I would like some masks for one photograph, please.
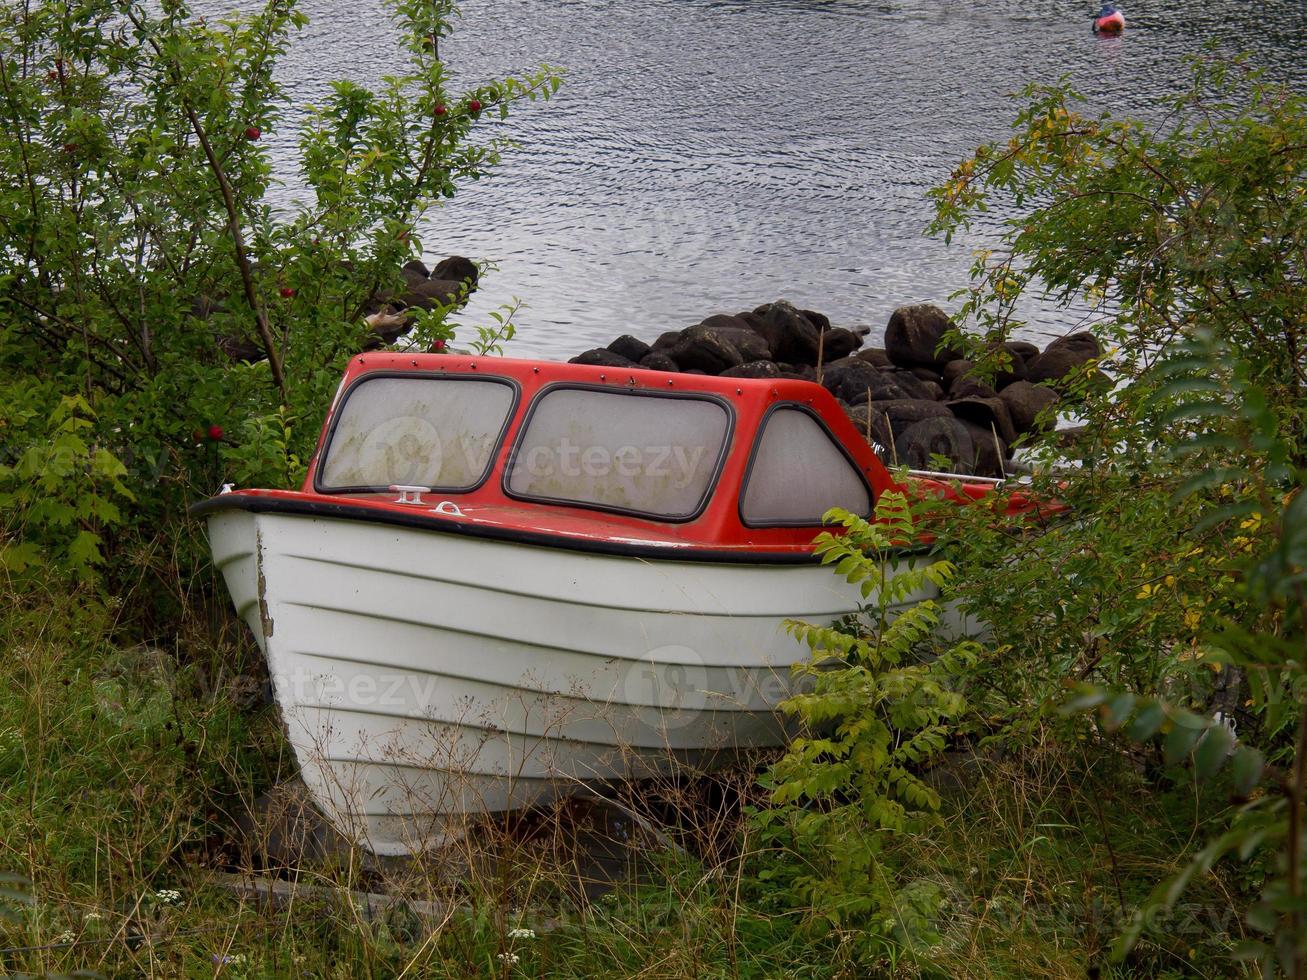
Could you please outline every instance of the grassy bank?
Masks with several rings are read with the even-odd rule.
[[[114,643],[115,612],[84,596],[10,592],[5,595],[0,672],[0,867],[28,880],[0,923],[0,970],[38,975],[90,970],[106,976],[599,976],[700,977],[1013,976],[1228,975],[1227,950],[1241,934],[1238,912],[1256,870],[1215,877],[1150,932],[1125,965],[1108,968],[1106,954],[1126,916],[1207,834],[1210,809],[1195,786],[1175,786],[1176,807],[1159,808],[1138,764],[1090,742],[1078,753],[1033,739],[1023,752],[955,750],[927,774],[943,796],[938,820],[928,832],[895,838],[881,866],[905,888],[927,882],[943,896],[938,911],[917,921],[918,932],[868,944],[865,930],[816,923],[758,874],[766,862],[744,811],[763,802],[754,773],[740,772],[639,790],[628,802],[644,811],[631,827],[633,880],[586,889],[574,813],[542,814],[529,833],[499,825],[482,829],[475,845],[383,868],[362,854],[308,857],[295,867],[279,866],[266,847],[272,818],[256,804],[261,793],[294,775],[276,711],[265,702],[256,651],[240,623],[184,629],[170,649]],[[223,875],[242,871],[310,886],[290,904],[273,905],[225,887]],[[381,911],[368,908],[359,896],[370,891],[412,899]]]

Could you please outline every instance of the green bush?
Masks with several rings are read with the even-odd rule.
[[[35,563],[84,578],[107,565],[118,585],[146,576],[163,583],[196,560],[181,524],[186,503],[214,492],[223,480],[284,485],[299,479],[345,362],[371,335],[363,316],[377,291],[399,287],[399,266],[422,250],[415,229],[460,183],[486,175],[509,142],[483,120],[506,117],[513,104],[554,94],[560,77],[550,69],[457,91],[436,51],[457,12],[452,0],[390,3],[400,51],[394,71],[374,89],[338,80],[298,133],[297,176],[309,193],[305,202],[275,208],[268,195],[275,188],[264,138],[278,129],[286,104],[275,67],[307,19],[290,0],[271,0],[256,11],[209,22],[173,0],[161,4],[47,1],[0,7],[0,499],[4,500],[0,561],[15,574]],[[420,325],[422,342],[451,334],[438,313]]]

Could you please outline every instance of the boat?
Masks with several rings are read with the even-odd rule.
[[[192,507],[207,522],[214,564],[266,657],[276,698],[304,781],[323,813],[342,833],[380,855],[409,854],[445,841],[469,816],[521,808],[690,765],[712,767],[744,749],[782,744],[786,730],[775,706],[791,692],[791,666],[808,652],[783,629],[786,618],[828,623],[859,610],[862,595],[815,558],[813,541],[830,506],[866,515],[895,480],[828,390],[807,380],[745,379],[462,355],[377,352],[351,358],[299,490],[230,488]],[[921,477],[923,483],[967,500],[988,494],[995,482],[969,477],[951,483]]]

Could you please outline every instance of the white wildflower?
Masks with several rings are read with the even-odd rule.
[[[103,919],[104,917],[101,912],[95,911],[87,912],[84,918],[87,921],[98,921]]]
[[[533,929],[519,927],[511,929],[508,933],[508,938],[513,939],[521,939],[530,940],[536,937]]]
[[[70,944],[76,942],[76,936],[72,931],[66,930],[58,935],[54,941],[57,944]]]
[[[161,889],[156,892],[154,897],[157,902],[164,905],[175,905],[179,903],[182,896],[180,891],[175,889]]]
[[[516,965],[521,958],[516,954],[510,952],[508,953],[501,953],[497,955],[497,958],[508,965]]]

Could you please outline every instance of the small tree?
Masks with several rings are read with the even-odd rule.
[[[486,175],[508,143],[485,120],[506,117],[514,102],[553,95],[560,79],[550,68],[457,92],[437,51],[457,11],[452,0],[388,0],[397,30],[397,69],[374,89],[339,80],[299,132],[299,175],[312,198],[286,210],[267,200],[273,181],[264,140],[278,128],[286,102],[274,68],[306,19],[291,0],[270,0],[257,12],[208,23],[180,2],[43,0],[0,7],[0,459],[1,565],[15,571],[41,557],[86,576],[104,561],[111,533],[146,563],[172,551],[158,530],[173,527],[188,498],[215,490],[221,476],[286,483],[297,478],[345,359],[376,339],[363,319],[371,299],[381,290],[398,289],[400,265],[421,250],[415,229],[462,182]],[[449,335],[438,316],[424,325],[426,337]],[[36,462],[54,444],[58,458]],[[32,483],[34,465],[45,483]]]

